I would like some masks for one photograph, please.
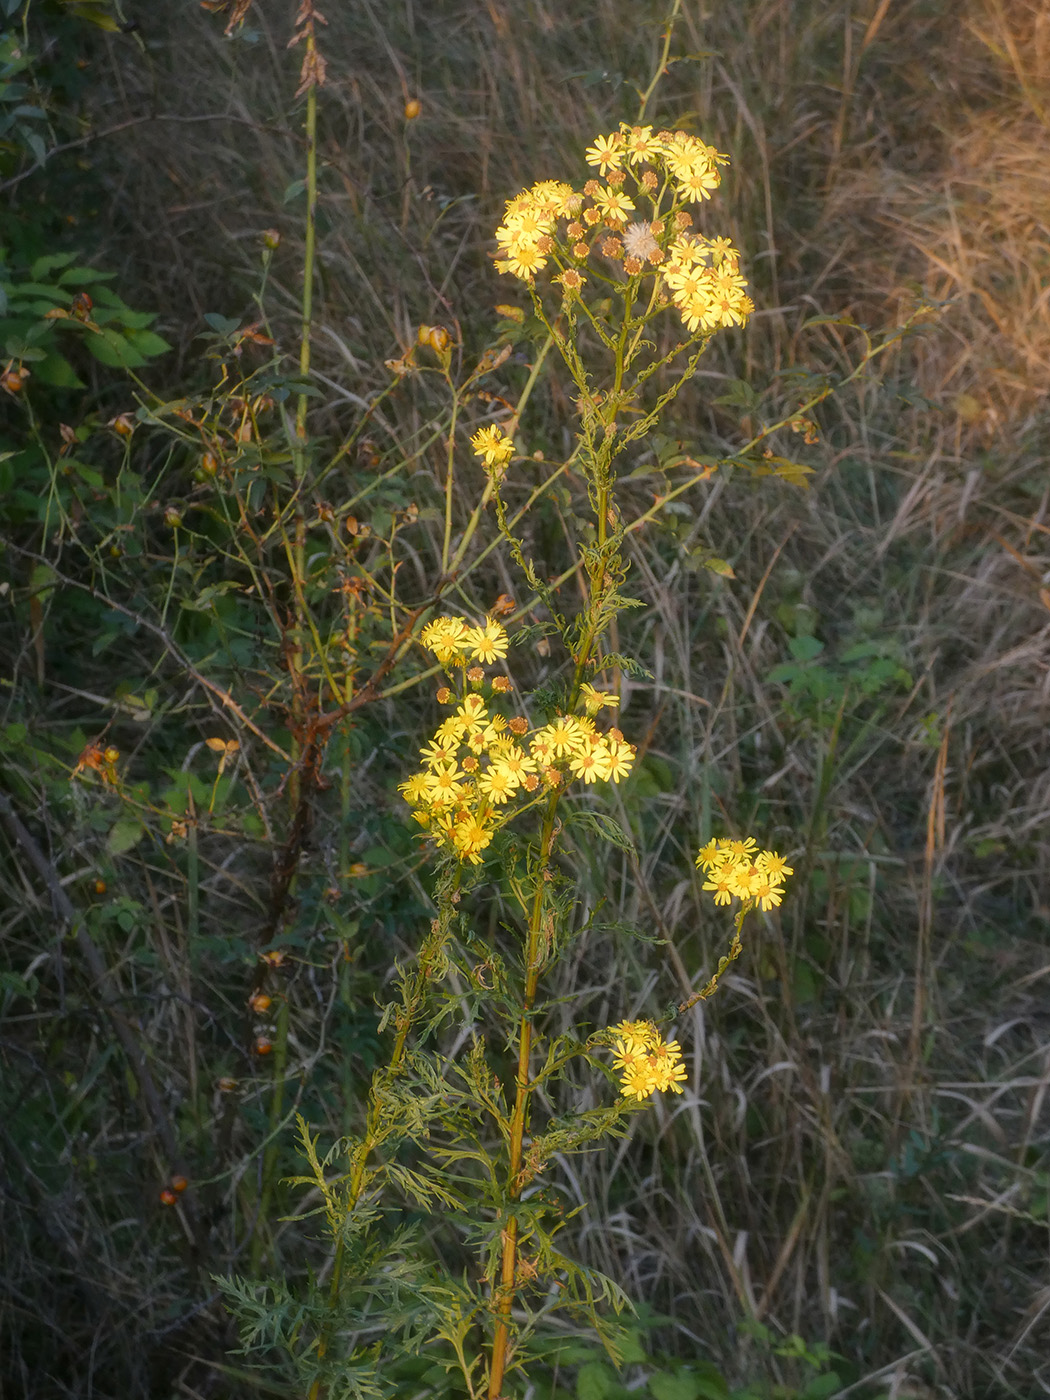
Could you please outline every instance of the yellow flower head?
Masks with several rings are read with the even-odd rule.
[[[424,627],[420,636],[421,644],[432,652],[443,665],[448,664],[461,652],[466,650],[467,623],[461,618],[442,617],[435,619]]]
[[[506,631],[497,620],[489,618],[483,626],[470,629],[467,635],[467,642],[472,657],[480,662],[489,663],[506,656],[508,647],[508,637]]]
[[[600,691],[587,682],[581,686],[580,695],[588,715],[595,716],[603,707],[616,707],[619,703],[619,697],[611,692]]]
[[[471,444],[475,454],[483,460],[486,466],[495,467],[505,466],[515,454],[512,440],[504,435],[503,431],[499,425],[492,425],[478,431],[471,437]]]

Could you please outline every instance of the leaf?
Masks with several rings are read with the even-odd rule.
[[[56,353],[48,355],[33,368],[33,377],[40,382],[60,388],[82,389],[86,386],[76,373],[71,364],[64,356]]]
[[[673,1374],[659,1372],[649,1378],[648,1387],[655,1400],[730,1400],[728,1387],[720,1372],[711,1363],[700,1363],[700,1370],[683,1369]]]
[[[729,386],[726,392],[713,400],[714,404],[739,407],[749,410],[754,409],[760,398],[747,380],[734,379],[729,381]]]
[[[603,812],[581,809],[577,809],[570,814],[566,825],[575,826],[588,831],[618,848],[630,854],[635,854],[635,844],[614,818]]]
[[[814,468],[798,462],[783,458],[772,458],[771,462],[776,476],[782,480],[805,489],[809,488],[808,475],[814,474]]]
[[[64,287],[68,285],[89,284],[93,286],[100,281],[112,278],[116,274],[109,272],[99,272],[98,270],[85,265],[80,265],[66,268],[57,279],[57,285]]]
[[[240,318],[225,317],[219,313],[209,312],[204,315],[204,321],[211,329],[223,336],[231,336],[240,328]]]
[[[161,336],[152,331],[144,329],[130,329],[126,336],[128,342],[142,355],[148,357],[154,357],[170,351],[173,347]]]
[[[119,333],[108,328],[104,328],[98,332],[89,333],[86,339],[87,347],[97,360],[111,368],[141,368],[146,362],[145,358]]]
[[[30,270],[30,280],[34,283],[42,281],[49,273],[56,269],[68,267],[75,259],[77,255],[73,253],[58,253],[45,255],[37,259],[33,264]]]
[[[141,839],[145,833],[145,829],[138,817],[123,817],[118,820],[110,831],[106,844],[107,851],[112,855],[117,855],[125,853],[133,848]]]
[[[824,643],[810,635],[804,635],[791,638],[788,643],[788,649],[796,661],[805,662],[813,659],[824,650]]]
[[[712,557],[703,561],[704,568],[717,575],[722,577],[733,578],[737,577],[731,565],[724,559],[717,557]]]
[[[578,1372],[576,1390],[577,1400],[610,1400],[625,1393],[612,1369],[601,1362],[595,1361],[584,1364]]]

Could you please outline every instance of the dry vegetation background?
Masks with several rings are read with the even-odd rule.
[[[1050,358],[1050,16],[1036,0],[743,0],[733,5],[686,2],[654,113],[666,125],[690,125],[732,158],[717,213],[744,252],[759,312],[745,334],[716,346],[667,433],[712,452],[743,441],[747,405],[712,404],[738,378],[760,389],[796,367],[843,373],[859,356],[857,332],[811,318],[843,315],[887,331],[925,299],[939,304],[922,331],[824,408],[810,491],[722,474],[696,490],[688,513],[636,541],[631,583],[647,605],[629,641],[655,678],[631,683],[622,727],[646,749],[645,779],[627,797],[642,861],[580,860],[580,901],[612,887],[622,916],[666,944],[581,941],[559,1015],[597,1020],[663,1005],[716,956],[722,929],[698,897],[690,859],[705,824],[760,830],[795,859],[793,898],[761,929],[717,1000],[678,1029],[694,1075],[683,1101],[658,1108],[616,1153],[572,1160],[553,1173],[574,1206],[577,1248],[659,1316],[646,1345],[663,1357],[711,1359],[733,1384],[795,1385],[790,1363],[739,1326],[748,1317],[844,1356],[838,1395],[1021,1398],[1050,1394],[1048,701],[1050,540],[1046,389]],[[208,977],[187,962],[176,887],[141,848],[110,864],[148,917],[106,945],[174,1124],[197,1144],[188,1199],[197,1234],[156,1204],[158,1154],[72,945],[56,948],[47,893],[8,826],[2,861],[4,968],[35,979],[35,997],[3,993],[0,1145],[0,1396],[211,1396],[269,1394],[244,1375],[208,1275],[246,1267],[243,1244],[268,1097],[244,1052],[249,971],[213,948],[264,917],[265,862],[232,848],[206,853],[201,906]],[[483,346],[497,301],[513,299],[487,256],[503,200],[537,178],[574,176],[584,144],[632,115],[655,56],[664,6],[644,0],[395,0],[328,5],[324,56],[316,433],[348,432],[420,322],[448,324],[467,348]],[[81,112],[98,135],[8,191],[21,210],[69,210],[68,234],[178,348],[147,375],[170,398],[205,379],[197,333],[207,312],[251,319],[261,229],[280,229],[271,305],[293,350],[302,218],[284,193],[303,173],[288,53],[292,5],[259,0],[239,41],[196,4],[130,6],[140,30],[85,39]],[[287,976],[293,1065],[316,1127],[344,1132],[369,1061],[371,1000],[392,954],[409,954],[423,899],[409,875],[400,906],[390,878],[344,884],[342,925],[306,910],[302,963]],[[83,636],[49,636],[48,676],[38,685],[17,555],[6,557],[13,591],[0,635],[13,663],[0,703],[39,735],[103,728],[116,677]],[[363,724],[354,758],[350,855],[380,861],[400,758],[428,711],[409,698]],[[8,747],[0,774],[74,900],[100,861],[91,830],[63,824],[21,750]],[[370,434],[384,466],[412,451],[433,407],[421,388],[389,401]],[[550,377],[538,392],[530,431],[555,454],[568,434],[571,408]],[[147,761],[181,763],[162,733],[133,732],[118,716],[112,738]],[[310,1230],[284,1222],[268,1245],[280,1271],[304,1269]],[[317,866],[346,815],[334,797],[318,815]],[[692,563],[698,543],[731,561],[735,579],[717,579]],[[825,649],[792,675],[790,641],[809,635]],[[108,415],[131,405],[113,379],[95,392]],[[154,677],[204,704],[159,655]],[[564,549],[554,517],[536,551]],[[214,1088],[221,1072],[239,1078],[240,1096]],[[499,564],[491,592],[520,586]]]

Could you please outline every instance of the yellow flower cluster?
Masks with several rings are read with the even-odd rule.
[[[569,297],[578,294],[586,279],[581,267],[589,257],[601,258],[604,276],[610,262],[621,262],[628,278],[658,269],[661,295],[676,306],[691,334],[707,334],[722,326],[743,325],[754,308],[739,270],[739,253],[726,237],[706,238],[693,231],[690,206],[708,198],[719,183],[727,158],[690,133],[623,124],[618,132],[596,138],[586,153],[587,163],[598,170],[601,179],[589,178],[581,193],[559,181],[544,181],[510,199],[496,237],[499,249],[495,267],[528,283],[552,261],[558,269],[556,279]]]
[[[749,905],[756,905],[764,911],[781,905],[785,878],[795,873],[783,857],[773,851],[757,850],[757,842],[751,837],[741,840],[713,839],[699,851],[695,863],[708,877],[702,889],[713,892],[716,905],[729,905],[734,897]]]
[[[420,640],[445,667],[463,667],[469,688],[461,696],[444,686],[438,693],[439,700],[456,708],[438,727],[431,742],[421,750],[422,768],[399,786],[420,825],[462,859],[478,865],[496,830],[512,816],[516,803],[571,780],[619,782],[632,768],[635,751],[618,729],[599,732],[591,715],[617,700],[587,684],[580,692],[587,714],[559,716],[531,732],[524,716],[506,717],[490,703],[511,690],[511,683],[502,675],[487,681],[482,666],[469,666],[470,662],[489,663],[506,656],[508,641],[505,629],[494,619],[473,627],[464,618],[442,617],[424,627]]]
[[[614,1064],[621,1075],[621,1091],[625,1097],[642,1100],[656,1091],[682,1093],[681,1083],[686,1077],[686,1069],[681,1060],[681,1050],[677,1041],[663,1042],[655,1024],[649,1021],[630,1022],[624,1021],[613,1028],[615,1055]]]
[[[747,283],[739,272],[739,254],[730,241],[724,238],[707,239],[685,234],[670,245],[662,274],[663,281],[690,332],[708,332],[730,324],[743,325],[754,305],[746,293]]]

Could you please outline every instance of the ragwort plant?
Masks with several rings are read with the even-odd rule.
[[[311,1397],[391,1394],[398,1359],[424,1347],[441,1358],[453,1392],[496,1400],[524,1382],[556,1326],[592,1327],[617,1359],[616,1315],[627,1301],[614,1281],[573,1261],[561,1248],[562,1208],[542,1183],[550,1163],[624,1133],[657,1093],[681,1093],[686,1071],[669,1023],[715,990],[723,970],[739,954],[746,915],[778,906],[791,868],[776,852],[758,850],[755,840],[711,840],[696,857],[717,906],[737,903],[732,939],[716,970],[698,992],[660,1017],[546,1036],[543,985],[583,924],[565,871],[572,825],[585,825],[624,849],[631,843],[613,819],[579,799],[630,776],[636,749],[620,730],[601,721],[618,704],[615,677],[640,665],[609,645],[617,616],[636,603],[625,594],[624,538],[646,518],[625,519],[616,497],[617,465],[627,447],[652,431],[720,328],[744,323],[752,309],[734,245],[696,230],[695,210],[717,187],[726,158],[690,134],[627,126],[597,139],[585,158],[597,172],[579,188],[545,180],[510,201],[499,229],[497,269],[517,279],[575,387],[579,424],[569,465],[586,483],[592,527],[580,550],[583,605],[571,616],[529,556],[509,501],[519,422],[490,423],[472,436],[503,537],[534,594],[531,609],[542,621],[513,638],[555,637],[567,657],[564,681],[517,702],[508,654],[512,638],[497,617],[436,616],[418,636],[446,674],[435,699],[447,711],[401,789],[433,859],[435,914],[413,965],[396,969],[397,995],[383,1010],[381,1028],[392,1036],[388,1060],[373,1076],[364,1128],[323,1155],[303,1119],[299,1131],[309,1170],[297,1182],[316,1193],[333,1250],[327,1289],[297,1300],[283,1281],[260,1293],[245,1281],[224,1284],[250,1347],[277,1344],[289,1352]],[[556,1084],[578,1101],[596,1078],[599,1103],[555,1116],[549,1108]]]

